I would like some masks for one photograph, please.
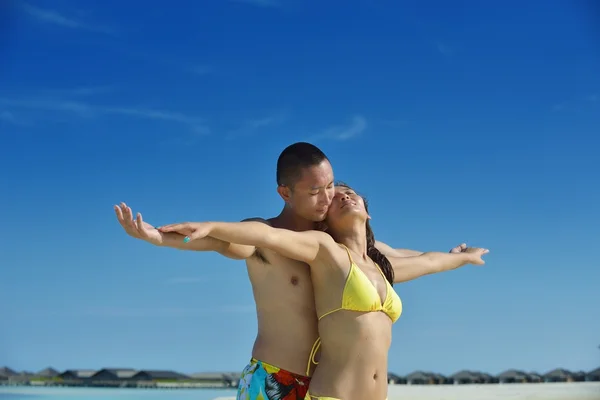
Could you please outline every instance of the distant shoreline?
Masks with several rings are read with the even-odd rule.
[[[124,389],[133,390],[137,389],[148,390],[159,390],[164,389],[168,390],[183,389],[200,389],[223,390],[236,390],[238,386],[229,386],[221,384],[208,384],[201,382],[152,382],[141,384],[130,384],[124,385],[119,382],[100,384],[69,384],[53,383],[51,384],[31,382],[14,382],[10,383],[0,381],[0,388],[12,387],[19,388],[73,388],[96,389]]]
[[[0,386],[37,387],[73,387],[139,389],[236,389],[241,378],[241,372],[209,372],[186,374],[170,370],[140,370],[132,368],[103,368],[98,370],[86,369],[70,369],[60,372],[50,367],[36,373],[24,371],[18,372],[4,366],[0,370]],[[392,387],[438,387],[443,388],[455,386],[461,387],[470,386],[506,386],[522,384],[534,386],[542,386],[560,382],[570,384],[588,382],[600,382],[600,368],[588,372],[580,371],[574,372],[558,368],[543,374],[512,369],[503,372],[495,376],[477,371],[463,370],[449,376],[430,372],[416,371],[405,376],[388,373],[387,380]]]
[[[144,384],[128,385],[129,386],[113,384],[87,385],[65,384],[56,383],[50,384],[21,383],[15,382],[11,383],[0,381],[0,388],[12,388],[68,389],[72,388],[93,389],[134,390],[132,389],[151,390],[200,389],[221,390],[236,390],[238,386],[213,385],[200,382],[149,382]],[[464,388],[468,387],[472,389],[477,388],[496,387],[500,386],[505,387],[523,388],[544,387],[551,387],[555,388],[561,386],[572,388],[587,386],[597,386],[600,394],[600,382],[550,382],[544,383],[527,382],[523,383],[496,383],[474,384],[453,384],[449,385],[431,384],[398,384],[390,383],[388,386],[394,390],[406,390],[400,388],[409,388],[413,391],[417,390],[422,391],[442,391],[446,389],[451,391],[455,391],[460,387]]]

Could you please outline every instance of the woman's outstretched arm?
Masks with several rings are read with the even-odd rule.
[[[482,248],[467,248],[461,253],[455,253],[427,252],[418,256],[410,257],[388,257],[389,260],[394,270],[394,282],[397,283],[409,281],[420,277],[426,275],[452,270],[468,264],[481,265],[485,263],[481,257],[490,251]]]
[[[301,232],[272,227],[264,221],[244,221],[242,222],[201,222],[167,225],[158,229],[162,232],[174,232],[184,230],[192,230],[184,241],[189,242],[206,237],[212,237],[227,242],[268,249],[286,257],[311,264],[318,256],[323,244],[328,240],[332,241],[331,237],[323,232],[313,230]]]

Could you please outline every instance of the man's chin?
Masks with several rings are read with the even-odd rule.
[[[316,222],[322,222],[326,219],[327,215],[327,212],[326,211],[322,213],[316,213],[313,220]]]

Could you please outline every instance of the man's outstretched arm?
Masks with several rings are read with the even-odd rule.
[[[119,205],[114,207],[117,218],[120,224],[128,235],[137,239],[140,239],[160,247],[168,247],[181,250],[200,251],[213,251],[232,259],[245,259],[251,257],[255,251],[255,247],[243,245],[229,243],[212,237],[208,237],[191,242],[183,241],[186,235],[174,232],[164,233],[160,232],[156,228],[142,220],[141,214],[138,213],[134,221],[132,210],[124,202]]]
[[[177,233],[161,233],[162,237],[162,242],[157,246],[164,247],[168,247],[181,250],[200,251],[214,251],[226,257],[237,260],[246,259],[250,257],[254,254],[255,250],[254,246],[250,246],[235,244],[211,237],[207,237],[191,242],[184,242],[185,236]],[[151,227],[151,229],[157,229],[152,227]]]

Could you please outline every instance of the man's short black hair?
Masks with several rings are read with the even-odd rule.
[[[303,142],[297,142],[285,148],[280,155],[277,162],[277,168],[276,177],[278,186],[287,186],[291,188],[302,176],[302,170],[306,168],[318,165],[329,158],[317,147],[309,143]]]

